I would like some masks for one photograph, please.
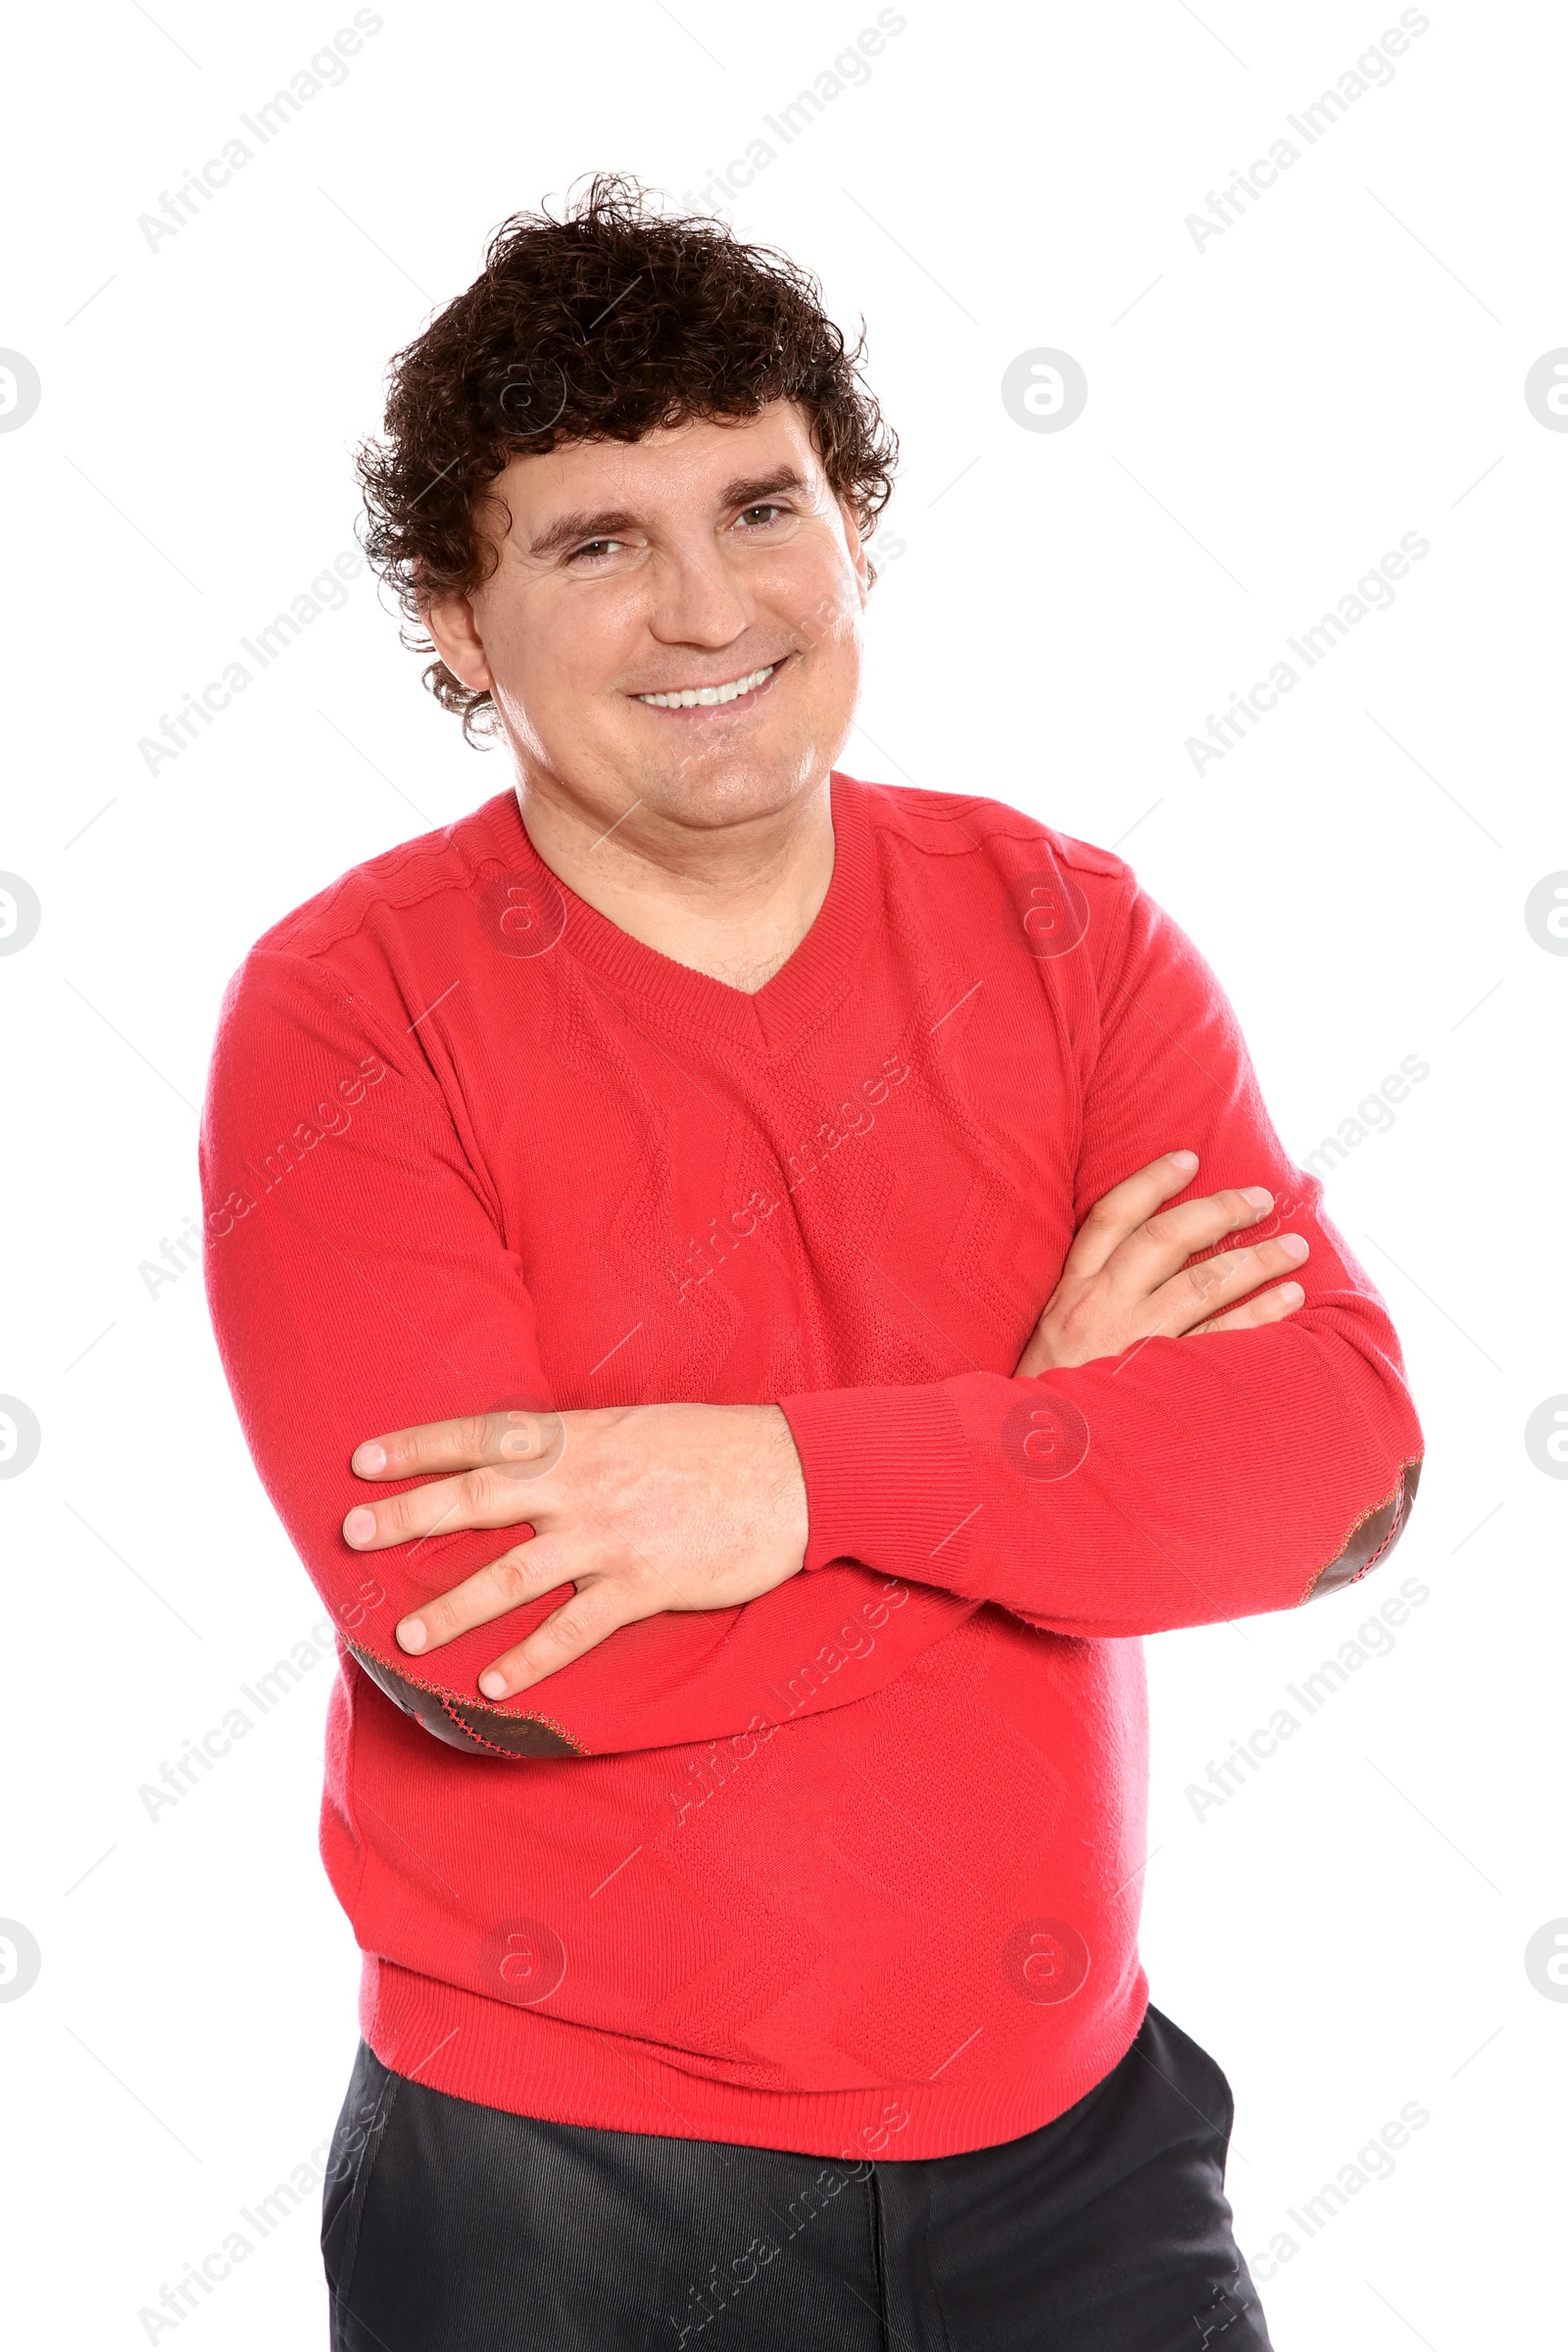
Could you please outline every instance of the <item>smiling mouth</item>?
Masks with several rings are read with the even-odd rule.
[[[632,697],[648,708],[680,710],[725,708],[752,701],[765,689],[782,664],[782,660],[726,682],[639,695]]]

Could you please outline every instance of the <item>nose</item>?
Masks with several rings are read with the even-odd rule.
[[[752,623],[755,608],[717,547],[709,542],[703,545],[662,550],[655,568],[656,588],[649,617],[652,634],[662,643],[721,649],[737,641]]]

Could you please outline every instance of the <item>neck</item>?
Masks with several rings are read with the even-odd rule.
[[[636,808],[608,832],[595,825],[588,812],[521,779],[516,792],[524,827],[541,860],[582,900],[618,928],[661,955],[746,993],[756,993],[786,962],[811,927],[827,892],[835,862],[829,781],[826,777],[786,809],[727,826],[690,827]]]

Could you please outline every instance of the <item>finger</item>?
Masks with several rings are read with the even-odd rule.
[[[521,1480],[502,1466],[493,1465],[467,1471],[374,1502],[355,1505],[343,1519],[343,1538],[356,1551],[367,1551],[466,1529],[507,1527],[533,1520],[548,1507],[548,1476]]]
[[[561,1416],[550,1411],[504,1410],[453,1418],[397,1431],[363,1443],[351,1455],[351,1468],[362,1478],[400,1478],[458,1471],[488,1464],[542,1461],[561,1441]]]
[[[446,1592],[423,1604],[397,1624],[396,1637],[402,1649],[416,1654],[441,1646],[455,1637],[573,1581],[564,1540],[535,1538],[513,1547]],[[574,1547],[578,1569],[585,1566],[581,1546]]]
[[[1256,1225],[1272,1206],[1274,1196],[1266,1187],[1225,1189],[1152,1216],[1118,1246],[1105,1269],[1120,1296],[1134,1298],[1147,1295],[1182,1268],[1188,1258],[1210,1248],[1228,1234]]]
[[[498,1701],[529,1688],[592,1649],[618,1628],[658,1612],[658,1603],[651,1605],[626,1579],[607,1574],[592,1579],[518,1644],[504,1653],[480,1674],[478,1688],[486,1698]]]
[[[1063,1276],[1086,1278],[1098,1273],[1115,1249],[1166,1200],[1189,1184],[1200,1163],[1196,1152],[1181,1151],[1162,1155],[1109,1190],[1091,1207],[1071,1246],[1063,1269]]]
[[[1301,1265],[1309,1253],[1309,1247],[1301,1236],[1291,1233],[1186,1267],[1154,1293],[1150,1303],[1159,1312],[1161,1329],[1172,1336],[1184,1335],[1275,1276]]]
[[[1287,1282],[1262,1293],[1221,1315],[1200,1325],[1184,1336],[1207,1336],[1213,1333],[1258,1328],[1278,1321],[1297,1310],[1304,1301],[1304,1291],[1298,1283]]]

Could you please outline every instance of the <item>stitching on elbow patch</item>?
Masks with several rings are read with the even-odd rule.
[[[586,1755],[590,1753],[556,1721],[534,1713],[513,1716],[479,1701],[468,1701],[441,1687],[419,1682],[345,1637],[345,1645],[368,1677],[392,1702],[442,1742],[468,1752],[481,1752],[507,1760]]]
[[[1407,1522],[1418,1485],[1424,1456],[1414,1456],[1403,1461],[1393,1491],[1379,1503],[1371,1507],[1353,1523],[1338,1552],[1311,1575],[1296,1605],[1340,1590],[1365,1576],[1396,1543]]]

